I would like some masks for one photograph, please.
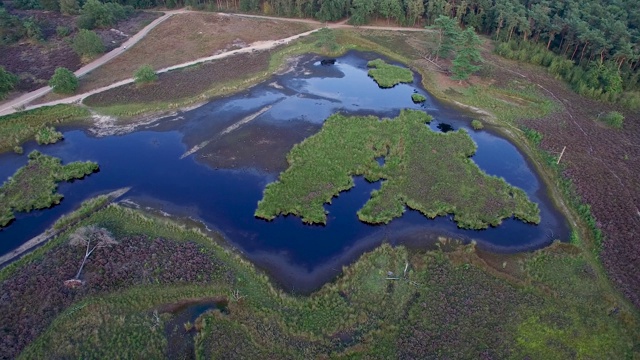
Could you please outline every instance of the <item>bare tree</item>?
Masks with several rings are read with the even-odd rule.
[[[117,243],[112,234],[106,229],[92,225],[79,228],[76,232],[71,235],[69,243],[73,246],[86,246],[85,255],[76,276],[72,280],[68,280],[78,285],[80,275],[87,260],[97,248],[101,248],[108,247]]]

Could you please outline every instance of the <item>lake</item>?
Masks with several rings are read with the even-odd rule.
[[[230,244],[267,272],[284,288],[297,292],[307,292],[317,288],[341,272],[341,268],[384,241],[420,248],[431,248],[440,236],[475,242],[482,248],[498,252],[520,252],[544,247],[556,239],[568,240],[569,230],[566,220],[552,204],[543,183],[527,160],[515,146],[490,130],[475,131],[471,129],[472,115],[438,101],[421,88],[420,79],[416,74],[413,84],[402,84],[389,89],[380,89],[367,74],[367,61],[381,56],[372,53],[350,52],[338,59],[334,65],[321,65],[319,57],[310,55],[299,57],[290,63],[288,69],[265,82],[235,95],[213,100],[197,108],[180,112],[139,127],[133,132],[96,137],[92,128],[62,128],[66,140],[53,145],[39,146],[32,141],[24,145],[25,154],[37,149],[46,154],[62,158],[64,163],[91,160],[99,163],[100,171],[80,181],[60,184],[59,190],[65,197],[61,204],[52,208],[26,214],[18,213],[16,221],[0,232],[0,254],[5,254],[46,229],[60,216],[73,210],[85,199],[123,187],[132,187],[123,198],[142,207],[150,207],[178,217],[190,217],[223,234]],[[326,208],[329,212],[327,226],[304,225],[298,217],[279,217],[270,222],[254,218],[253,214],[267,184],[275,180],[287,165],[285,157],[293,145],[319,131],[324,120],[334,112],[395,118],[403,108],[423,109],[435,118],[429,126],[434,132],[466,129],[479,147],[472,160],[487,173],[502,177],[509,183],[521,188],[541,207],[541,224],[533,225],[507,218],[500,226],[480,231],[458,229],[449,215],[431,220],[412,210],[387,225],[373,226],[359,222],[356,212],[381,183],[370,184],[361,178],[355,178],[356,186],[333,200]],[[0,158],[0,178],[4,180],[27,162],[27,155],[3,154]],[[414,92],[424,95],[428,101],[415,105],[410,98]]]

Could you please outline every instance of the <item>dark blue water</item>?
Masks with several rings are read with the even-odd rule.
[[[320,66],[319,59],[304,56],[291,72],[275,76],[265,83],[233,96],[213,101],[197,109],[178,114],[131,134],[97,138],[80,129],[67,129],[63,142],[43,147],[30,143],[25,145],[25,154],[36,148],[44,153],[62,158],[64,162],[92,160],[100,164],[100,172],[80,181],[60,184],[59,191],[66,196],[62,203],[54,208],[17,215],[17,220],[0,232],[0,254],[4,254],[40,233],[62,215],[75,209],[82,200],[123,187],[133,187],[126,197],[140,203],[152,203],[170,213],[187,214],[222,232],[229,241],[262,266],[273,269],[272,273],[284,283],[302,281],[302,277],[324,269],[323,281],[344,263],[384,240],[399,243],[418,234],[438,234],[457,237],[466,241],[475,240],[483,247],[499,251],[520,251],[543,247],[556,238],[568,239],[568,227],[558,211],[551,206],[541,181],[514,145],[487,131],[476,132],[470,128],[471,117],[440,103],[419,87],[419,81],[381,90],[366,74],[366,64],[373,54],[349,53],[332,66]],[[270,222],[253,218],[254,211],[266,185],[277,178],[279,171],[265,171],[259,164],[275,159],[284,163],[285,151],[309,134],[294,129],[318,130],[326,117],[337,111],[353,114],[372,114],[394,118],[402,108],[424,109],[436,119],[429,125],[433,131],[466,129],[479,147],[473,159],[486,173],[504,177],[509,183],[524,189],[532,200],[539,203],[542,217],[541,225],[529,225],[513,219],[506,219],[501,226],[481,231],[459,230],[449,216],[430,220],[415,211],[409,211],[386,226],[372,226],[359,222],[356,213],[380,183],[370,184],[360,178],[354,179],[356,186],[333,200],[332,204],[325,206],[329,212],[327,226],[306,226],[296,217],[279,217]],[[0,156],[0,178],[5,179],[28,161],[26,155],[5,154]],[[241,119],[266,107],[273,107],[251,121],[223,135],[222,131]],[[233,164],[225,168],[218,164],[213,150],[223,147]],[[205,140],[209,145],[183,159],[179,159],[186,151]],[[414,104],[410,96],[415,91],[428,97],[424,104]],[[278,145],[283,151],[263,151],[266,143]],[[251,159],[243,158],[243,153],[256,154]]]

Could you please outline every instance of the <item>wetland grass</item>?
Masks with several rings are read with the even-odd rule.
[[[149,233],[146,238],[150,245],[159,246],[157,235],[175,236],[178,242],[195,242],[215,266],[210,279],[201,283],[146,284],[112,289],[111,293],[85,296],[65,309],[57,310],[58,315],[21,354],[20,358],[136,357],[142,354],[164,357],[172,345],[165,329],[173,327],[184,332],[184,324],[175,322],[175,315],[158,311],[167,305],[211,297],[228,299],[227,312],[206,312],[193,321],[193,332],[185,335],[194,339],[194,353],[183,354],[197,358],[315,358],[327,355],[331,358],[354,357],[423,358],[435,353],[452,358],[477,358],[489,348],[496,358],[560,358],[567,354],[599,358],[633,358],[638,329],[636,316],[624,309],[614,309],[606,289],[597,281],[580,251],[573,245],[557,243],[538,252],[515,255],[490,255],[477,251],[473,245],[460,246],[448,251],[409,251],[403,247],[394,248],[386,244],[364,255],[352,265],[344,268],[342,275],[310,296],[291,296],[273,287],[266,277],[232,251],[224,249],[198,231],[193,231],[164,220],[145,217],[137,211],[112,205],[83,220],[83,224],[105,226],[119,238]],[[102,266],[96,261],[86,271],[100,274]],[[28,260],[11,269],[15,276],[20,274]],[[131,263],[132,269],[148,264]],[[62,244],[64,236],[54,242]],[[30,260],[37,269],[38,261]],[[96,332],[101,336],[85,336]]]
[[[403,110],[398,118],[381,120],[375,117],[346,117],[337,113],[326,120],[320,132],[295,146],[287,156],[289,167],[276,182],[268,185],[255,213],[257,217],[270,220],[277,216],[290,214],[300,216],[305,223],[326,223],[325,203],[330,203],[332,198],[354,186],[352,177],[362,175],[370,182],[384,180],[380,189],[372,192],[371,198],[358,213],[359,220],[373,224],[388,223],[394,218],[402,216],[406,205],[431,218],[454,213],[454,219],[460,228],[481,229],[499,225],[502,219],[513,216],[527,222],[536,223],[540,221],[538,205],[529,200],[525,192],[506,183],[503,179],[485,174],[468,158],[476,152],[476,146],[466,132],[460,131],[445,134],[433,132],[426,125],[432,118],[421,111]],[[381,167],[376,160],[380,156],[385,156],[385,163]]]
[[[390,88],[401,83],[409,83],[413,82],[413,72],[409,69],[398,66],[388,64],[379,58],[368,62],[367,66],[372,69],[368,70],[368,75],[373,78],[376,83],[382,88]]]
[[[51,125],[62,124],[87,118],[91,115],[88,109],[82,107],[67,105],[58,105],[54,106],[38,108],[0,117],[0,152],[6,151],[10,150],[35,137],[40,144],[47,144],[55,142],[62,138],[62,134],[55,130]]]
[[[60,159],[45,155],[33,150],[29,155],[29,163],[21,168],[0,187],[0,227],[5,226],[14,218],[14,212],[28,212],[35,209],[47,208],[59,203],[64,196],[57,192],[57,183],[81,178],[98,170],[98,164],[91,162],[75,162],[63,166]]]

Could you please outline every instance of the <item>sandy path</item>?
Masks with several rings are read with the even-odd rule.
[[[190,66],[204,62],[220,59],[236,54],[267,50],[275,47],[309,35],[322,28],[318,28],[283,39],[266,41],[258,41],[244,48],[202,58],[158,70],[157,73],[162,73]],[[78,70],[74,73],[79,77],[101,66],[121,54],[144,37],[155,27],[175,14],[195,12],[188,10],[176,10],[166,12],[163,16],[155,20],[129,39],[119,47],[104,55]],[[222,16],[233,16],[305,23],[310,24],[323,25],[327,28],[340,28],[369,29],[393,31],[429,31],[424,29],[416,28],[365,26],[358,26],[346,25],[347,19],[337,23],[323,23],[317,20],[307,19],[285,18],[255,15],[218,13]],[[45,103],[25,107],[24,110],[29,110],[41,107],[62,104],[80,103],[87,97],[111,89],[134,82],[132,77],[88,92]],[[50,92],[52,88],[47,86],[21,96],[3,105],[0,109],[0,116],[15,113],[16,109]]]
[[[176,10],[174,11],[168,11],[162,16],[156,19],[121,45],[120,47],[116,48],[77,70],[74,74],[78,77],[80,77],[101,66],[124,52],[128,48],[135,44],[143,38],[154,28],[172,16],[176,14],[187,12],[186,10]],[[27,93],[4,104],[0,108],[0,116],[10,114],[16,112],[15,109],[20,107],[50,92],[52,88],[47,86],[37,90]],[[30,109],[34,107],[27,107]]]
[[[161,69],[156,73],[162,73],[190,66],[201,63],[224,58],[241,53],[250,53],[254,51],[261,51],[271,49],[281,45],[286,44],[292,41],[311,34],[320,29],[315,29],[283,39],[268,41],[260,41],[252,44],[247,47],[210,56],[201,58],[191,61]],[[133,78],[129,78],[88,92],[49,102],[26,107],[25,110],[29,110],[41,107],[63,104],[79,103],[87,97],[108,90],[124,85],[135,82]],[[4,115],[16,112],[12,106],[4,109],[0,110],[0,115]],[[52,89],[48,88],[49,90],[37,96],[42,96]],[[34,97],[29,100],[33,100]]]

